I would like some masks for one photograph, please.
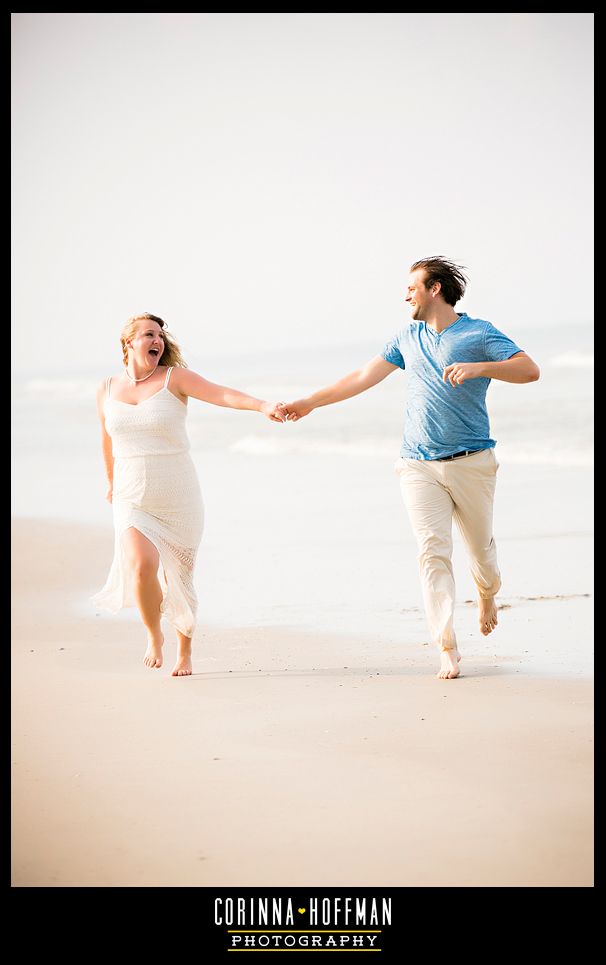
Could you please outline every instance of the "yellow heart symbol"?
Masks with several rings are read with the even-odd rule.
[[[306,908],[299,908],[297,909],[300,914],[304,914],[306,910]]]

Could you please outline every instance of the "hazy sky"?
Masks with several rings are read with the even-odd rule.
[[[515,335],[531,326],[591,323],[592,207],[593,15],[589,13],[277,14],[13,13],[13,364],[16,374],[104,374],[120,369],[119,332],[128,315],[147,310],[164,317],[188,356],[377,340],[377,346],[410,318],[402,300],[410,263],[423,256],[441,253],[468,266],[471,281],[465,300],[457,306]]]

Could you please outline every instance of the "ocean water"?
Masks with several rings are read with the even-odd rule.
[[[95,401],[96,384],[107,374],[101,371],[82,378],[68,374],[14,379],[13,388],[12,429],[12,511],[15,516],[46,516],[90,521],[105,518],[98,494],[105,491]],[[520,386],[493,381],[488,391],[489,414],[500,463],[559,468],[576,467],[590,471],[593,464],[593,341],[590,327],[578,327],[572,339],[568,330],[541,330],[514,333],[516,339],[542,367],[540,382]],[[406,374],[396,371],[378,386],[348,401],[320,409],[296,424],[274,425],[256,413],[230,410],[190,400],[188,427],[193,456],[203,463],[218,453],[256,457],[295,457],[322,462],[323,457],[338,456],[354,461],[372,460],[390,470],[398,454],[402,432],[407,384]],[[261,398],[289,401],[343,376],[376,354],[380,346],[370,343],[281,354],[260,351],[257,355],[215,357],[198,364],[194,358],[190,366],[213,381],[228,384]]]
[[[207,514],[195,578],[200,604],[200,626],[283,626],[341,634],[350,641],[361,634],[382,652],[386,646],[399,653],[400,641],[425,646],[426,634],[414,539],[402,502],[393,466],[401,445],[407,376],[397,370],[378,386],[346,402],[317,410],[299,423],[273,424],[255,412],[230,410],[189,400],[188,429]],[[500,464],[495,505],[495,531],[504,583],[500,599],[509,609],[497,646],[537,668],[591,672],[590,595],[592,591],[593,419],[593,360],[591,330],[577,331],[572,345],[566,332],[510,333],[542,367],[540,382],[520,386],[493,382],[488,391],[491,426]],[[95,524],[107,532],[107,558],[95,560],[96,582],[87,594],[67,595],[69,608],[82,614],[93,612],[89,596],[103,585],[111,562],[112,510],[107,502],[95,397],[96,386],[107,373],[99,371],[88,376],[58,375],[14,380],[12,421],[12,515]],[[381,346],[369,344],[277,355],[272,353],[189,360],[192,368],[206,377],[263,398],[289,401],[335,380],[376,355]],[[479,637],[475,628],[474,591],[463,547],[455,527],[453,560],[457,584],[458,626],[465,651],[494,659],[492,640]],[[103,618],[138,623],[136,610],[124,610],[116,617],[104,613]],[[536,628],[532,645],[527,643],[530,626]]]

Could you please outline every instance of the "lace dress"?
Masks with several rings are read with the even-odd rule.
[[[203,528],[203,504],[196,472],[189,453],[189,443],[185,426],[187,407],[167,388],[173,367],[169,367],[162,388],[143,402],[133,405],[111,398],[111,378],[107,379],[104,407],[106,429],[112,440],[114,467],[112,499],[115,531],[114,557],[106,584],[92,600],[98,608],[116,612],[123,607],[135,605],[132,576],[120,541],[124,532],[133,526],[154,544],[160,556],[158,575],[163,595],[161,610],[164,617],[180,632],[189,637],[194,633],[197,602],[193,581],[194,564]]]

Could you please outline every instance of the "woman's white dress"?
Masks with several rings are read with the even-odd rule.
[[[126,529],[135,528],[153,543],[160,556],[158,575],[163,594],[161,609],[163,616],[184,635],[192,637],[195,626],[197,599],[193,583],[195,560],[203,529],[204,509],[197,475],[189,453],[189,442],[185,426],[187,407],[167,388],[173,367],[169,367],[162,388],[143,402],[133,405],[111,398],[111,377],[107,381],[104,409],[106,429],[112,440],[114,467],[112,500],[115,531],[114,557],[106,584],[93,600],[97,607],[115,612],[126,606],[135,606],[132,573],[127,565],[121,539]]]

